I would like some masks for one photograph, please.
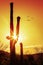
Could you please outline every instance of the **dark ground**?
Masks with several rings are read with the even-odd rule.
[[[13,65],[17,65],[43,65],[43,53],[39,53],[37,54],[27,55],[23,55],[23,57],[22,64],[21,63],[20,59],[20,55],[16,55],[16,64]],[[9,65],[10,61],[10,53],[4,52],[5,51],[0,51],[0,65]]]

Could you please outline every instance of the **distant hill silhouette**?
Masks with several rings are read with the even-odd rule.
[[[23,65],[43,65],[43,53],[39,53],[37,54],[27,55],[23,55]],[[10,61],[10,53],[0,50],[0,65],[9,65]],[[21,65],[20,62],[20,55],[16,55],[16,65]]]
[[[10,54],[6,52],[2,51],[0,51],[0,65],[9,65],[10,59]]]

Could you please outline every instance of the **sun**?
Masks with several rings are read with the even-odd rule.
[[[18,39],[16,33],[15,34],[14,32],[13,39],[18,41],[16,42],[18,43],[22,42],[25,38],[24,34],[23,33],[19,33]]]
[[[24,41],[25,39],[25,35],[22,33],[20,33],[18,39],[18,43],[20,43]]]
[[[17,44],[15,45],[18,45],[22,42],[23,43],[26,37],[25,36],[22,32],[20,33],[19,34],[18,38],[15,32],[12,37],[8,36],[6,36],[6,39],[11,40],[15,40]]]
[[[19,35],[18,40],[19,43],[23,41],[23,36],[21,35]]]
[[[15,36],[14,34],[13,39],[15,39],[16,41],[17,37],[16,34]]]

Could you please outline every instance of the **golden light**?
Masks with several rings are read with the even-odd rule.
[[[10,36],[6,36],[7,39],[10,40],[12,39],[17,40],[17,37],[15,33],[14,34],[13,36],[8,35]]]
[[[17,35],[12,36],[12,37],[15,41],[16,39],[18,43],[22,42],[23,40],[23,36],[21,35],[20,34],[17,40]]]
[[[20,35],[18,39],[19,44],[21,41],[22,43],[23,37],[21,35]]]
[[[25,37],[23,33],[20,33],[18,39],[18,43],[23,42],[25,39]]]
[[[12,35],[13,39],[15,39],[16,41],[17,37],[15,34],[13,37]]]

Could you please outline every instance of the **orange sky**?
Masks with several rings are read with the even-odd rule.
[[[9,45],[9,42],[6,38],[7,34],[8,36],[10,32],[9,26],[11,25],[9,25],[10,21],[10,2],[13,2],[14,4],[14,16],[13,14],[14,18],[14,29],[16,29],[16,17],[19,16],[21,17],[20,28],[20,34],[22,34],[23,40],[22,41],[24,46],[30,46],[39,45],[43,45],[43,0],[0,0],[0,40],[2,43],[6,43],[3,45],[7,45],[5,44]]]

